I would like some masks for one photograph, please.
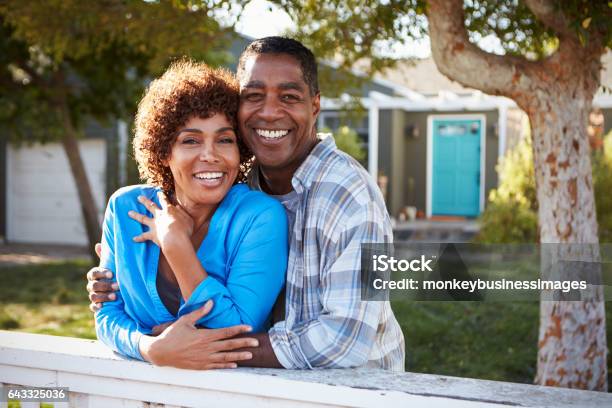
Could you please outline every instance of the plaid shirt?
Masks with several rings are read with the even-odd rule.
[[[292,185],[299,198],[292,207],[286,206],[290,219],[294,220],[290,243],[286,290],[285,320],[276,323],[269,331],[271,343],[279,362],[286,368],[294,369],[315,368],[337,368],[365,366],[404,371],[404,340],[402,332],[388,301],[362,301],[360,285],[360,247],[362,243],[379,243],[392,242],[392,229],[385,205],[379,190],[362,167],[353,159],[337,149],[333,137],[327,137],[318,143],[293,176]],[[255,167],[250,182],[252,187],[259,188],[258,171]]]

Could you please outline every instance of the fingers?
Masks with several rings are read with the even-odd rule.
[[[217,352],[229,351],[238,349],[247,348],[251,348],[258,347],[259,343],[257,339],[244,337],[246,338],[241,338],[218,341],[213,344],[213,350]]]
[[[144,196],[138,196],[138,201],[146,207],[148,211],[154,214],[156,210],[160,209],[159,208],[155,203]]]
[[[105,268],[99,267],[94,267],[88,271],[87,276],[88,281],[93,281],[103,279],[111,279],[113,275],[112,271],[109,270]]]
[[[89,294],[89,300],[93,303],[100,303],[112,301],[116,300],[117,297],[115,293],[91,292]]]
[[[151,333],[152,336],[157,336],[163,332],[163,331],[174,323],[174,321],[170,321],[153,327]]]
[[[95,281],[88,281],[87,287],[86,287],[88,292],[111,292],[119,290],[119,286],[118,286],[117,282],[113,282],[103,281],[93,280]]]
[[[153,219],[146,216],[135,211],[128,211],[128,216],[133,219],[142,224],[150,227],[152,223],[154,223]]]
[[[247,325],[238,325],[236,326],[231,326],[226,328],[214,329],[209,330],[209,334],[211,341],[221,340],[231,338],[239,334],[251,332],[252,328]]]
[[[148,230],[147,232],[146,232],[135,237],[133,239],[134,242],[144,242],[148,240],[155,241],[154,238]]]
[[[210,355],[211,360],[216,363],[229,363],[239,361],[249,360],[252,359],[252,352],[224,352],[222,353],[215,353]]]
[[[101,243],[96,243],[94,247],[96,255],[99,257],[97,258],[101,258],[102,248],[102,247]]]
[[[182,316],[179,320],[182,320],[195,327],[196,322],[203,317],[209,313],[213,306],[213,300],[208,300],[203,307],[196,310],[186,315]]]
[[[237,364],[235,363],[214,363],[212,364],[208,364],[198,368],[204,370],[215,369],[230,369],[237,368]]]
[[[98,312],[102,307],[102,303],[90,303],[89,306],[90,311],[94,313]]]

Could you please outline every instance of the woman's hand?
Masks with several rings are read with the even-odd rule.
[[[183,316],[163,330],[157,337],[147,336],[142,336],[138,346],[144,359],[156,365],[190,369],[236,368],[238,361],[248,360],[252,358],[252,353],[240,349],[258,347],[259,343],[257,339],[250,337],[234,338],[238,335],[250,332],[250,326],[241,325],[218,329],[198,329],[194,326],[198,320],[210,312],[213,306],[212,301],[209,300],[203,307]]]
[[[128,214],[131,218],[147,226],[149,230],[140,235],[133,238],[135,242],[144,242],[150,239],[163,250],[173,245],[183,245],[190,242],[194,227],[194,222],[190,215],[179,205],[170,204],[163,193],[159,191],[158,195],[161,205],[160,209],[155,203],[143,196],[138,197],[139,202],[144,205],[153,215],[153,219],[131,210]]]

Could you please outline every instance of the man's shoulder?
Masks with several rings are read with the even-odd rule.
[[[312,184],[310,186],[313,198],[326,197],[341,205],[350,203],[357,204],[365,204],[373,202],[384,205],[379,189],[365,169],[353,158],[347,154],[337,149],[316,164],[320,167],[316,171],[317,176],[313,178]]]

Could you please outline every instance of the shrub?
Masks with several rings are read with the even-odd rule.
[[[612,130],[604,137],[603,150],[594,156],[593,161],[593,176],[597,216],[599,229],[599,238],[601,243],[612,243],[612,194],[610,193],[612,190]]]
[[[518,144],[501,159],[497,167],[500,180],[499,187],[490,192],[488,206],[479,219],[481,228],[474,241],[482,243],[529,243],[538,241],[537,222],[537,204],[532,151],[531,138],[528,133]],[[600,242],[612,242],[612,194],[608,193],[612,190],[612,130],[604,138],[603,149],[595,153],[592,160],[594,192],[599,230],[599,236]]]
[[[363,163],[366,154],[361,141],[356,131],[346,126],[340,126],[333,135],[337,147],[354,158],[358,161]],[[322,133],[331,133],[329,129],[325,129]]]

